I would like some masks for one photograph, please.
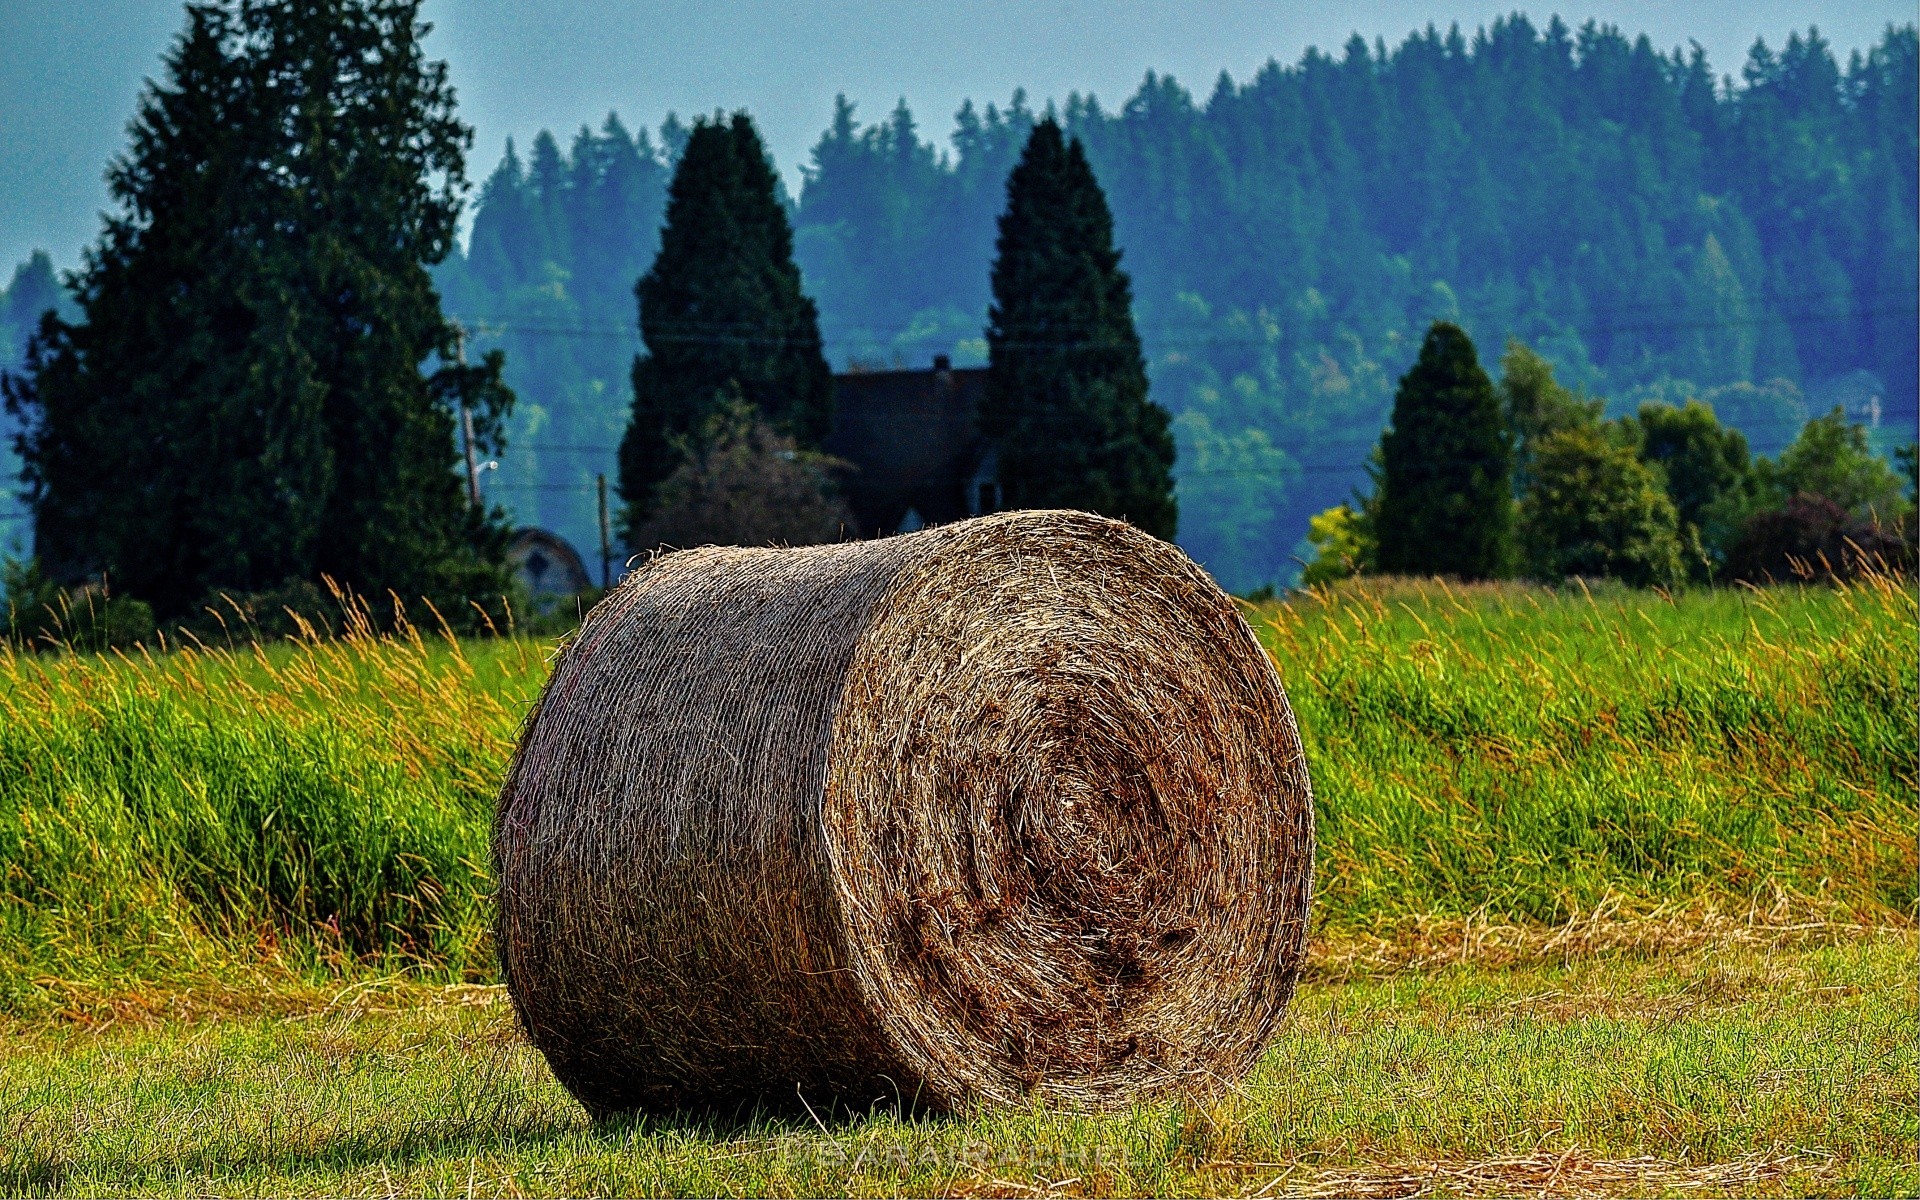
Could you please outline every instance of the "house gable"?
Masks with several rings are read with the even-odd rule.
[[[855,371],[835,376],[834,424],[821,449],[852,464],[841,476],[842,489],[857,522],[857,537],[884,536],[899,531],[910,514],[923,526],[951,522],[980,512],[984,486],[998,499],[997,481],[991,477],[991,457],[978,429],[978,409],[987,373],[985,368],[955,368],[941,355],[930,370]],[[989,476],[981,477],[982,463],[989,464]]]

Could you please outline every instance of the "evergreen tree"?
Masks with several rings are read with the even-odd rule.
[[[171,617],[220,588],[246,592],[324,573],[362,590],[445,597],[498,594],[503,530],[468,507],[455,469],[454,403],[475,404],[483,437],[493,435],[511,397],[499,383],[500,359],[426,378],[419,363],[453,345],[425,267],[448,253],[458,220],[467,129],[455,119],[444,65],[424,59],[415,0],[235,0],[189,6],[187,28],[167,58],[166,82],[149,87],[132,128],[132,146],[109,175],[118,207],[78,275],[79,319],[42,321],[25,374],[7,379],[8,406],[29,423],[19,440],[35,521],[36,551],[62,582],[101,574]]]
[[[1512,557],[1512,448],[1501,403],[1466,333],[1453,323],[1435,322],[1426,335],[1417,362],[1401,380],[1394,404],[1391,427],[1382,436],[1378,507],[1374,517],[1379,569],[1388,573],[1454,576],[1465,579],[1499,578],[1507,573]]]
[[[26,262],[19,264],[6,288],[0,292],[0,362],[10,366],[24,356],[25,344],[44,313],[54,310],[67,317],[70,305],[55,276],[50,259],[45,251],[35,250]]]
[[[645,351],[633,361],[633,413],[620,449],[620,484],[628,531],[637,530],[655,506],[655,490],[698,446],[710,418],[735,395],[751,405],[776,433],[807,449],[818,447],[831,421],[832,375],[823,355],[815,304],[803,293],[788,219],[778,197],[776,176],[752,120],[742,111],[729,119],[697,120],[688,135],[670,187],[659,256],[636,286]]]
[[[1000,220],[987,335],[990,364],[981,414],[982,430],[997,448],[1000,482],[1010,507],[1070,507],[1125,519],[1144,531],[1169,540],[1176,534],[1177,512],[1171,477],[1174,452],[1169,415],[1149,399],[1144,360],[1131,309],[1131,284],[1114,245],[1112,217],[1078,138],[1068,143],[1054,119],[1035,124],[1020,161],[1008,178],[1006,210]]]

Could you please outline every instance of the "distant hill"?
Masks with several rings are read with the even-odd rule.
[[[1427,29],[1394,47],[1355,41],[1236,83],[1223,75],[1203,103],[1170,78],[1151,76],[1117,111],[1071,96],[1059,114],[1086,145],[1115,212],[1159,401],[1177,417],[1183,545],[1236,589],[1290,577],[1308,514],[1348,495],[1427,322],[1445,316],[1466,326],[1491,364],[1510,335],[1541,349],[1568,380],[1628,408],[1643,398],[1705,395],[1764,452],[1784,445],[1807,414],[1840,402],[1903,442],[1915,429],[1920,66],[1915,27],[1895,28],[1843,65],[1812,29],[1776,50],[1757,44],[1737,77],[1716,76],[1699,49],[1666,53],[1607,26],[1534,25],[1517,16],[1468,35]],[[480,346],[504,345],[523,406],[494,493],[524,517],[593,544],[593,473],[608,471],[626,417],[628,363],[638,346],[631,286],[653,256],[666,182],[684,127],[670,116],[656,139],[610,121],[562,146],[543,133],[524,161],[512,150],[482,191],[467,252],[439,273],[450,310],[481,320]],[[946,148],[924,139],[906,107],[865,126],[843,101],[814,151],[794,211],[797,251],[835,366],[980,361],[993,236],[1006,176],[1036,113],[1018,93],[1007,106],[962,107]]]

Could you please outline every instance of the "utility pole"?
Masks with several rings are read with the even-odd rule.
[[[610,548],[606,480],[605,473],[598,473],[597,478],[599,527],[602,570],[602,587],[605,592],[610,586]]]
[[[481,504],[478,482],[479,472],[476,462],[472,417],[467,401],[465,380],[463,375],[459,389],[461,430],[470,506],[477,509]],[[457,365],[464,370],[466,365],[465,350],[466,330],[459,322],[453,322]]]

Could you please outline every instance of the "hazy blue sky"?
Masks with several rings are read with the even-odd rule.
[[[1291,63],[1310,45],[1336,49],[1352,32],[1396,42],[1414,27],[1456,21],[1469,30],[1513,7],[1484,0],[1366,0],[1341,6],[1241,0],[1180,4],[1119,0],[987,0],[969,5],[743,0],[697,4],[624,4],[606,0],[427,0],[434,52],[450,61],[463,115],[477,130],[471,174],[478,181],[496,163],[508,134],[524,143],[542,126],[564,134],[617,108],[630,125],[656,125],[662,115],[744,106],[754,112],[790,185],[830,114],[833,94],[845,91],[866,119],[881,117],[904,95],[927,133],[943,141],[962,98],[1003,101],[1021,85],[1040,103],[1078,89],[1117,105],[1149,69],[1171,73],[1204,97],[1222,68],[1242,80],[1271,57]],[[121,148],[136,96],[182,22],[180,5],[163,0],[0,0],[0,272],[40,247],[69,267],[97,229],[105,162]],[[1809,0],[1683,5],[1667,0],[1591,0],[1580,5],[1526,9],[1539,24],[1557,10],[1574,25],[1590,17],[1651,35],[1662,49],[1700,40],[1720,73],[1735,72],[1756,35],[1777,46],[1791,29],[1816,24],[1843,54],[1871,42],[1888,23],[1915,20],[1915,4],[1883,0]]]

